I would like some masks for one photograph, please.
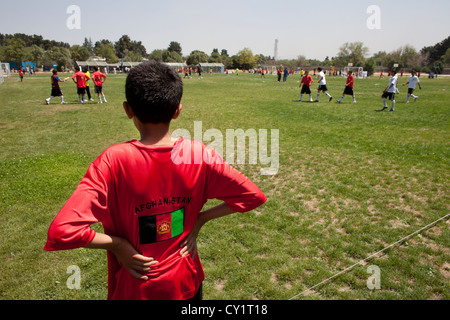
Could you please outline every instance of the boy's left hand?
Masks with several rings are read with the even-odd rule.
[[[180,247],[182,248],[180,251],[180,255],[184,257],[185,256],[192,253],[192,258],[197,252],[197,242],[196,240],[201,227],[198,220],[197,221],[192,230],[188,235],[184,241],[182,242]]]

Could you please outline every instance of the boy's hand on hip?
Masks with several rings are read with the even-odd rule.
[[[119,263],[135,278],[140,279],[146,281],[149,277],[142,273],[148,273],[154,265],[159,263],[152,258],[144,256],[138,253],[136,250],[127,240],[123,239],[112,251],[115,255]]]

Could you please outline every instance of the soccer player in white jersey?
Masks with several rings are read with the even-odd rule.
[[[317,98],[315,101],[315,102],[319,102],[319,98],[321,90],[328,98],[329,96],[329,101],[333,100],[332,99],[332,97],[329,93],[328,95],[327,89],[325,75],[321,68],[318,68],[319,73],[318,76],[319,85],[317,93]]]
[[[384,105],[383,109],[380,110],[382,111],[388,108],[386,102],[386,98],[389,98],[391,101],[391,109],[388,111],[394,111],[395,103],[395,95],[397,88],[398,76],[396,71],[393,71],[388,85],[384,91],[381,97],[383,101]]]
[[[410,103],[409,102],[410,97],[413,97],[415,102],[417,100],[418,96],[413,95],[414,89],[415,91],[416,84],[418,85],[420,89],[422,89],[421,86],[419,78],[417,76],[415,71],[412,71],[409,80],[405,83],[403,85],[404,87],[407,83],[408,85],[408,91],[406,103]]]

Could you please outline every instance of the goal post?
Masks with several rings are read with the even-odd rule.
[[[0,62],[0,83],[2,83],[4,82],[4,78],[10,78],[11,74],[10,70],[9,63],[4,63]]]
[[[367,72],[363,70],[363,67],[360,67],[348,66],[343,68],[342,74],[343,76],[347,76],[349,71],[352,71],[354,77],[359,79],[366,78],[367,76]]]

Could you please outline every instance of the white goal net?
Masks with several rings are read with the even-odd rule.
[[[4,82],[4,77],[9,78],[11,74],[9,66],[9,63],[4,63],[0,62],[0,83]]]
[[[348,75],[348,71],[352,71],[354,77],[356,78],[360,78],[360,79],[368,77],[367,76],[367,71],[365,71],[364,72],[363,67],[350,67],[348,66],[343,69],[342,75],[346,77]]]

